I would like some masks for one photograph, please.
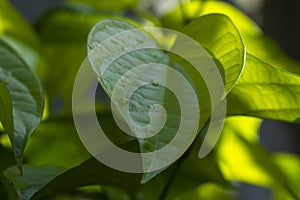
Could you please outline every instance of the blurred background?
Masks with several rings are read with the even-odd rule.
[[[300,18],[300,0],[288,0],[284,1],[276,0],[226,0],[226,2],[230,3],[239,8],[258,23],[266,34],[274,39],[289,56],[299,61],[300,61],[300,28],[299,24]],[[273,152],[283,152],[292,153],[300,155],[300,126],[286,123],[267,120],[265,120],[261,126],[260,135],[261,143],[264,147]],[[63,3],[63,0],[14,0],[10,0],[12,4],[16,7],[28,21],[32,23],[46,10],[57,6]],[[259,200],[272,199],[272,194],[268,189],[246,184],[241,184],[241,189],[238,195],[238,199],[245,200],[251,199]],[[171,2],[175,1],[169,0]]]

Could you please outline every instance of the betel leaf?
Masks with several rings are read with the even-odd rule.
[[[56,168],[47,166],[45,167],[36,167],[28,165],[24,165],[23,168],[23,175],[20,175],[20,174],[17,167],[15,166],[10,167],[4,171],[4,175],[9,184],[14,188],[17,194],[16,196],[17,196],[19,200],[29,200],[33,195],[35,193],[45,185],[52,179],[56,176],[62,172],[61,170]]]
[[[141,152],[153,152],[158,150],[168,144],[176,134],[180,123],[181,114],[180,107],[175,95],[167,88],[159,84],[153,74],[162,74],[167,81],[170,77],[166,75],[165,67],[155,69],[153,64],[170,65],[172,64],[167,54],[159,49],[158,45],[150,36],[139,30],[129,33],[127,32],[122,38],[118,37],[118,33],[133,29],[136,27],[125,21],[117,20],[105,20],[98,23],[90,32],[88,40],[89,60],[93,69],[96,73],[97,78],[107,93],[112,98],[121,98],[122,104],[129,104],[130,117],[143,128],[131,129],[137,137],[140,133],[153,134],[155,128],[158,128],[158,134],[145,138],[138,138]],[[134,92],[131,97],[127,98],[119,95],[113,97],[113,92],[119,80],[129,71],[136,69],[145,64],[152,67],[143,71],[143,76],[142,80],[152,77],[147,83],[137,88]],[[163,164],[167,161],[162,157],[144,157],[142,156],[145,168]],[[160,116],[161,111],[156,111],[157,117],[150,119],[149,112],[151,106],[156,104],[163,105],[167,114],[164,124],[163,114]],[[100,50],[96,47],[101,43],[115,34],[118,39],[113,39],[111,44],[105,47],[105,51]],[[145,183],[160,172],[160,170],[152,172],[146,173],[141,183]],[[108,68],[104,69],[107,60],[111,59],[110,55],[117,58]],[[147,125],[151,123],[151,120],[154,120],[154,128],[147,128]],[[172,146],[173,150],[182,151],[179,147]],[[133,126],[131,122],[127,122],[129,126]],[[162,127],[160,129],[160,123],[163,123]],[[177,70],[180,65],[173,69]],[[122,116],[127,120],[126,116]],[[146,74],[150,77],[145,77]],[[190,122],[195,120],[190,119]],[[124,82],[132,80],[129,79]],[[125,52],[125,54],[119,54]]]
[[[40,121],[43,109],[43,96],[41,86],[35,75],[18,54],[16,54],[14,50],[2,40],[0,40],[0,79],[2,82],[6,82],[7,86],[12,102],[4,102],[8,109],[12,104],[12,112],[13,120],[2,125],[9,127],[4,127],[11,141],[15,155],[15,159],[18,167],[21,168],[23,156],[23,151],[27,142],[27,140]],[[11,128],[11,124],[13,124],[13,129]],[[10,120],[8,114],[7,119]]]
[[[160,50],[150,49],[142,49],[142,50],[131,52],[124,56],[118,58],[112,67],[107,69],[107,71],[103,74],[99,80],[103,87],[110,97],[112,97],[112,93],[114,86],[124,73],[134,67],[142,64],[151,63],[155,63],[168,64],[169,60],[167,55]],[[158,103],[164,106],[164,97],[165,89],[157,84],[149,84],[142,87],[136,92],[135,99],[129,100],[132,101],[131,107],[132,106],[131,112],[133,113],[132,117],[140,123],[146,126],[149,122],[149,116],[147,116],[149,106]],[[101,63],[97,64],[92,62],[95,62],[91,56],[97,56],[99,55],[92,52],[99,44],[109,37],[118,33],[135,28],[136,27],[125,21],[115,20],[107,20],[99,23],[93,28],[89,35],[88,42],[88,50],[93,53],[89,55],[93,67],[97,74],[100,74],[101,70]],[[141,152],[156,150],[156,145],[166,144],[163,140],[153,136],[151,141],[143,139],[138,139],[140,146]],[[155,42],[150,38],[141,32],[138,33],[143,35],[141,39],[136,39],[136,41],[142,41],[141,45],[148,42],[150,46],[157,47]],[[164,130],[166,139],[172,138],[172,136],[176,130],[176,124],[174,129],[168,128],[173,131],[166,132],[166,129]],[[112,52],[122,51],[122,43],[113,45],[112,48]],[[148,181],[147,175],[153,177],[153,174],[157,174],[160,172],[155,172],[150,175],[146,173],[143,177],[142,183]],[[136,45],[136,43],[134,42],[128,45]],[[132,38],[134,39],[140,35],[137,35]],[[170,119],[168,123],[173,123]],[[133,40],[128,37],[129,41]]]
[[[226,15],[220,14],[208,14],[210,15],[205,15],[194,20],[183,28],[183,32],[194,39],[206,48],[221,64],[224,70],[225,74],[225,86],[227,93],[231,90],[234,85],[242,72],[244,65],[246,53],[244,44],[242,39],[238,30],[232,21]]]
[[[235,86],[227,97],[228,103],[228,115],[247,115],[276,120],[279,120],[296,123],[300,123],[300,80],[300,76],[269,65],[249,54],[247,54],[246,65],[243,73]]]
[[[262,119],[240,116],[235,117],[230,117],[226,119],[222,135],[217,149],[218,159],[221,169],[225,177],[230,180],[243,182],[268,187],[272,189],[281,189],[289,193],[290,196],[299,199],[297,197],[299,189],[292,179],[286,175],[284,167],[282,168],[275,163],[273,156],[258,143],[258,138],[254,138],[256,137]]]

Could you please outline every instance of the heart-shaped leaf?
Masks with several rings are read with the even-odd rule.
[[[175,136],[178,130],[180,123],[182,111],[180,108],[179,103],[172,91],[160,84],[165,84],[159,82],[161,78],[168,82],[174,82],[172,75],[167,76],[167,69],[161,66],[171,65],[176,70],[183,73],[182,77],[186,77],[185,84],[189,83],[188,77],[184,72],[183,68],[171,62],[168,55],[159,48],[155,40],[145,33],[139,30],[134,26],[125,21],[115,20],[104,20],[97,24],[90,32],[88,42],[89,60],[93,69],[96,73],[101,84],[114,103],[120,103],[124,105],[129,104],[130,115],[126,116],[126,108],[118,107],[125,120],[132,118],[135,122],[127,121],[127,124],[138,139],[142,153],[143,162],[146,172],[149,167],[165,165],[168,159],[156,155],[155,151],[165,147]],[[126,98],[120,94],[114,94],[115,88],[119,87],[119,80],[125,77],[131,71],[133,71],[144,65],[143,71],[134,73],[140,74],[138,78],[142,78],[142,82],[147,81],[135,90],[131,97]],[[142,182],[144,183],[161,171],[161,170],[151,172],[144,176]],[[106,69],[105,66],[111,55],[117,59]],[[137,78],[125,78],[124,83],[133,88],[135,84],[131,85],[127,82],[133,79],[139,80]],[[152,105],[163,105],[165,111],[162,111],[159,107],[155,109]],[[173,150],[183,153],[180,147],[172,146]],[[108,44],[104,44],[110,36],[116,36]],[[193,122],[198,123],[197,119],[189,118],[189,123]],[[147,152],[155,153],[151,156],[143,157]],[[188,102],[190,103],[195,100],[194,104],[198,102],[197,97],[193,99]],[[105,45],[105,49],[99,48],[99,44]],[[123,32],[124,36],[118,38],[118,34]],[[190,94],[185,94],[182,98],[188,98]],[[156,135],[150,135],[157,131],[160,132]],[[176,82],[182,82],[182,79],[177,79]],[[136,29],[130,33],[125,31]],[[168,114],[164,119],[164,112]],[[123,55],[119,53],[128,51]],[[158,78],[157,74],[164,77]],[[155,117],[153,117],[151,113],[155,113]],[[136,127],[134,123],[140,124]],[[185,137],[191,133],[187,132]],[[181,91],[187,91],[182,88]],[[196,107],[193,112],[197,111]],[[194,116],[198,116],[197,112]],[[146,128],[150,124],[150,128]],[[173,158],[170,154],[169,158]],[[150,117],[148,114],[150,110]]]

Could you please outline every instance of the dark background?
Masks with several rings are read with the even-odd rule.
[[[249,0],[240,1],[238,0],[227,0],[227,2],[234,4],[255,20],[262,28],[266,34],[270,36],[277,41],[284,51],[290,56],[299,61],[300,61],[300,0]],[[267,120],[265,120],[261,128],[260,135],[262,145],[272,152],[283,152],[294,153],[300,155],[300,126],[286,123]],[[59,5],[63,3],[63,0],[10,0],[29,22],[34,22],[45,10]],[[272,194],[268,189],[246,184],[241,184],[241,190],[238,195],[238,199],[245,200],[261,200],[272,199]],[[252,4],[246,4],[250,2]]]

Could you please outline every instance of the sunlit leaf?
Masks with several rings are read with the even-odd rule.
[[[225,75],[225,88],[228,93],[232,88],[239,77],[243,69],[245,58],[245,48],[241,37],[238,30],[235,26],[233,22],[227,16],[220,14],[209,14],[201,17],[193,21],[183,28],[184,33],[193,38],[202,45],[222,64]]]
[[[18,54],[10,47],[4,41],[0,40],[0,79],[2,82],[6,82],[7,86],[12,102],[2,102],[9,108],[12,104],[12,111],[13,121],[9,118],[11,115],[7,115],[7,122],[8,127],[4,127],[12,143],[16,161],[18,167],[21,167],[23,156],[23,151],[29,137],[40,121],[43,110],[43,96],[41,86],[35,75]],[[13,129],[12,131],[11,124],[13,124]]]
[[[300,76],[274,67],[260,60],[249,54],[247,54],[246,65],[242,75],[233,89],[227,97],[228,103],[228,115],[249,115],[263,118],[286,121],[296,123],[300,123],[300,118],[299,114],[300,110]]]

